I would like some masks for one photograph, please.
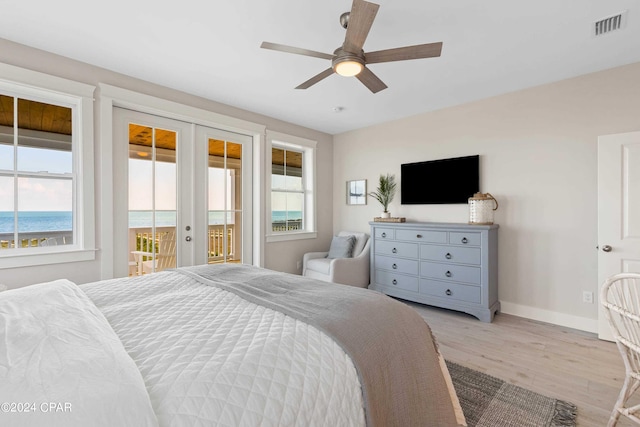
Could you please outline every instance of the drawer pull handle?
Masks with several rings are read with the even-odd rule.
[[[384,231],[381,235],[381,237],[385,238],[386,237],[386,233]]]
[[[452,257],[453,256],[449,253],[448,252],[445,256],[446,259],[451,259]]]
[[[417,234],[416,237],[417,238],[422,238],[422,235],[421,234]]]
[[[465,237],[463,237],[461,241],[464,245],[465,244],[468,243],[468,239]]]
[[[446,277],[451,277],[452,275],[453,274],[449,271],[448,270],[445,274]]]
[[[447,289],[445,293],[446,293],[447,296],[451,296],[452,294],[451,290],[449,289]]]
[[[392,266],[392,267],[394,270],[397,269],[397,264],[394,263]]]
[[[395,248],[393,248],[392,251],[392,253],[396,254],[397,253],[397,249]]]
[[[397,280],[395,279],[393,279],[392,283],[393,285],[397,285]]]

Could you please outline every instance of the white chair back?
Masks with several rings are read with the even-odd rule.
[[[157,257],[156,272],[162,271],[169,268],[176,268],[176,235],[175,231],[169,231],[161,235],[158,242],[158,252]]]
[[[640,274],[634,273],[622,273],[613,276],[606,280],[601,290],[600,301],[604,308],[605,315],[610,325],[618,348],[624,361],[626,373],[625,380],[617,402],[611,415],[608,426],[615,426],[620,415],[624,415],[640,425],[640,405],[629,407],[625,406],[627,400],[640,387]]]

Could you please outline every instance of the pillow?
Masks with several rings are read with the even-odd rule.
[[[331,244],[327,258],[351,258],[356,241],[356,237],[352,235],[347,236],[334,236],[332,240]]]

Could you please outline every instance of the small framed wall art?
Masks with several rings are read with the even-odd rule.
[[[367,196],[366,180],[355,180],[347,181],[346,197],[346,201],[347,205],[366,205],[366,194]]]

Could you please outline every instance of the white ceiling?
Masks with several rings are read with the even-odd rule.
[[[85,0],[14,0],[4,2],[0,37],[213,100],[332,134],[597,71],[640,61],[640,0],[542,0],[525,2],[510,0],[377,0],[381,7],[364,47],[364,52],[439,41],[443,41],[442,57],[371,65],[370,69],[387,84],[389,88],[374,95],[356,79],[333,75],[305,91],[293,88],[331,65],[327,60],[260,49],[262,40],[331,53],[344,41],[344,30],[339,24],[339,15],[351,9],[351,0],[126,0],[109,0],[100,4]],[[592,35],[593,22],[628,9],[626,25],[623,29],[598,38]]]

